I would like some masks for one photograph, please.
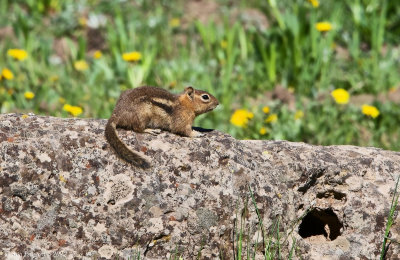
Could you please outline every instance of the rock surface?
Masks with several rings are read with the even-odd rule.
[[[385,227],[397,177],[400,172],[400,153],[373,148],[346,146],[332,146],[326,147],[280,141],[240,141],[217,131],[206,132],[206,137],[191,139],[164,132],[157,136],[119,130],[119,135],[128,145],[152,158],[152,168],[146,172],[118,159],[106,142],[103,133],[106,120],[82,119],[66,119],[16,114],[2,114],[0,121],[0,259],[127,259],[140,255],[141,259],[197,258],[202,259],[233,259],[239,248],[238,234],[243,230],[243,257],[255,253],[255,259],[261,259],[266,245],[277,248],[276,239],[280,239],[282,259],[286,258],[294,242],[294,259],[378,259],[381,250]],[[400,259],[399,245],[391,244],[387,252],[387,259]],[[391,230],[391,238],[399,238],[400,226],[395,223]]]

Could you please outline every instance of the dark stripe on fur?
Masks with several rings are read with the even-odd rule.
[[[159,107],[164,110],[167,114],[172,114],[173,110],[172,106],[167,105],[153,100],[149,101],[154,105]]]

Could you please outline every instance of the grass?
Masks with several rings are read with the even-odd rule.
[[[250,259],[256,259],[256,252],[262,252],[264,260],[287,259],[293,259],[297,247],[296,244],[296,240],[293,235],[295,229],[303,218],[309,211],[307,210],[304,215],[289,224],[287,229],[282,230],[280,216],[277,217],[271,226],[268,231],[266,231],[260,211],[257,206],[255,196],[249,184],[247,196],[242,200],[243,204],[237,201],[236,206],[236,216],[233,227],[234,231],[233,236],[233,255],[235,260]],[[175,249],[171,254],[169,259],[179,260],[183,259],[182,255],[177,245]],[[255,213],[257,217],[257,225],[255,230],[251,226],[251,222],[245,220],[248,220],[250,215]],[[201,243],[200,249],[197,253],[196,259],[201,259],[202,257],[201,253],[206,243],[205,237]],[[139,250],[129,259],[142,259]],[[260,235],[254,240],[250,237],[256,233]],[[219,259],[224,260],[223,253],[221,250]],[[291,243],[287,242],[291,238]]]
[[[380,257],[381,260],[386,259],[386,255],[389,245],[387,245],[388,241],[392,242],[393,241],[399,244],[398,242],[389,238],[389,233],[391,228],[394,223],[395,218],[394,214],[396,213],[396,209],[398,205],[399,195],[398,190],[398,186],[400,178],[400,174],[397,179],[390,208],[385,230],[384,239],[382,243],[382,247]]]
[[[290,224],[288,229],[282,231],[281,224],[281,218],[278,216],[267,232],[266,230],[252,190],[250,186],[248,187],[251,202],[250,206],[248,202],[249,198],[244,199],[244,203],[242,212],[240,216],[236,215],[234,239],[234,254],[236,260],[247,259],[256,259],[256,252],[263,252],[263,259],[267,260],[278,259],[293,259],[296,247],[296,241],[292,234],[302,217]],[[257,228],[252,231],[251,223],[246,221],[251,211],[257,214]],[[262,234],[254,241],[250,236],[255,234]],[[292,238],[292,244],[288,243],[289,238]],[[253,210],[250,209],[251,205],[253,206]],[[240,226],[238,226],[240,220]]]
[[[121,91],[141,85],[158,85],[179,93],[188,84],[213,93],[220,101],[220,106],[214,111],[197,119],[196,125],[228,132],[237,138],[284,139],[325,145],[338,144],[349,144],[380,147],[400,151],[399,134],[396,127],[400,122],[400,78],[399,69],[400,51],[396,36],[400,33],[399,21],[400,6],[391,1],[368,0],[321,2],[317,8],[305,0],[287,1],[217,1],[210,7],[213,11],[201,13],[200,22],[188,6],[195,1],[128,1],[77,0],[73,2],[55,0],[15,1],[0,0],[1,57],[0,69],[9,69],[15,78],[7,79],[3,76],[0,82],[0,112],[30,112],[64,117],[71,116],[108,118]],[[230,120],[236,109],[245,109],[254,116],[240,126],[231,124]],[[340,105],[330,96],[331,90],[343,88],[352,96],[347,104]],[[27,51],[28,57],[21,61],[8,55],[7,51],[14,48]],[[374,105],[380,112],[375,118],[362,113],[362,104]],[[138,51],[141,55],[140,60],[128,62],[122,58],[124,53]],[[330,22],[332,29],[324,33],[314,27],[321,21]],[[72,113],[65,104],[82,108],[81,113]],[[77,61],[86,61],[87,69],[79,69],[75,66]],[[270,122],[264,120],[273,113],[278,120]],[[35,96],[29,100],[23,95],[31,91]],[[262,107],[270,107],[269,115],[262,112]],[[95,51],[101,51],[101,58],[94,58]]]

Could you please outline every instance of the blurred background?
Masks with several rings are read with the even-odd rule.
[[[379,147],[400,151],[399,131],[400,114],[400,2],[385,0],[320,1],[316,0],[202,0],[170,1],[140,0],[132,1],[80,0],[72,1],[50,0],[0,0],[0,113],[19,112],[66,117],[109,118],[121,91],[143,85],[160,86],[178,94],[187,85],[210,92],[218,98],[221,105],[215,110],[196,119],[195,125],[224,131],[239,139],[281,139],[325,145],[344,144]]]

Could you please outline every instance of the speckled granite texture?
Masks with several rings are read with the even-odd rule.
[[[376,259],[380,253],[386,221],[397,176],[400,172],[400,153],[371,148],[344,146],[325,147],[282,141],[240,141],[218,131],[206,132],[206,137],[191,139],[164,132],[157,136],[118,130],[121,137],[128,145],[152,158],[152,168],[146,172],[118,159],[106,142],[103,134],[106,120],[84,119],[68,119],[16,114],[1,114],[0,119],[0,259],[131,259],[139,253],[142,259],[163,259],[180,255],[184,259],[217,259],[232,259],[237,246],[237,230],[243,222],[245,229],[243,255],[246,259],[247,240],[256,259],[261,259],[264,252],[259,223],[263,223],[265,235],[274,233],[274,224],[278,220],[284,260],[295,238],[295,259]],[[400,259],[399,245],[392,244],[387,251],[388,259]],[[390,236],[399,240],[400,227],[396,222]],[[257,205],[261,219],[257,217],[253,204]],[[250,195],[249,186],[254,194],[254,202]]]

